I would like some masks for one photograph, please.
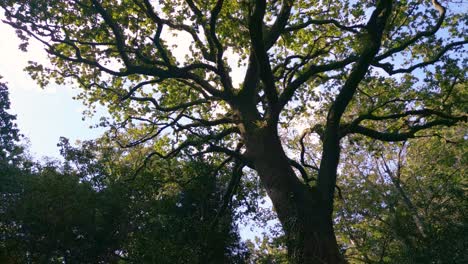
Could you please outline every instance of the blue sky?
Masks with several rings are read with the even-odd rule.
[[[46,156],[55,158],[59,157],[59,151],[56,145],[60,136],[68,137],[72,140],[95,138],[101,134],[102,130],[88,128],[97,121],[89,120],[83,121],[81,112],[84,108],[82,103],[71,98],[77,93],[70,87],[52,85],[42,90],[23,69],[27,66],[27,61],[46,61],[45,51],[39,45],[31,44],[27,53],[18,50],[19,41],[13,29],[7,25],[0,23],[0,63],[0,75],[3,76],[2,82],[7,82],[10,92],[11,108],[10,113],[17,115],[17,123],[20,130],[30,141],[30,150],[34,157],[39,158]]]

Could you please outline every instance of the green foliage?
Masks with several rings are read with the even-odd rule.
[[[298,234],[285,234],[289,244],[297,263],[307,253],[310,262],[317,258],[338,262],[341,258],[334,240],[331,215],[340,155],[346,162],[341,171],[365,175],[366,181],[355,177],[343,177],[345,194],[359,203],[339,211],[338,220],[350,222],[339,229],[368,240],[361,245],[366,261],[400,261],[396,256],[407,256],[411,245],[418,262],[428,253],[415,246],[420,240],[410,231],[425,229],[413,212],[420,206],[417,197],[405,197],[405,206],[397,207],[403,184],[415,184],[400,179],[391,181],[397,192],[370,165],[383,167],[382,160],[394,159],[397,143],[425,136],[425,132],[442,127],[452,127],[467,120],[466,95],[466,3],[423,1],[247,1],[85,0],[80,1],[0,0],[0,6],[5,12],[5,22],[15,28],[23,43],[20,48],[26,50],[30,37],[40,41],[49,55],[50,65],[33,63],[26,69],[42,87],[52,81],[80,86],[79,96],[88,106],[87,113],[92,115],[97,105],[104,105],[112,116],[101,123],[110,128],[109,139],[123,149],[107,142],[99,142],[101,150],[92,150],[92,143],[79,151],[62,142],[67,160],[62,171],[89,183],[100,192],[122,185],[126,199],[133,201],[126,210],[138,216],[142,210],[156,219],[143,215],[139,227],[154,237],[146,243],[141,238],[124,253],[133,258],[144,256],[144,261],[154,261],[155,256],[145,250],[150,247],[159,258],[164,247],[182,248],[181,240],[191,245],[180,258],[200,257],[207,243],[219,245],[217,235],[208,232],[205,224],[216,215],[211,209],[222,200],[220,190],[231,190],[222,205],[236,196],[233,204],[239,205],[241,198],[257,197],[262,192],[248,185],[259,181],[228,179],[226,170],[232,170],[241,175],[245,166],[257,171],[263,186],[272,197],[282,224],[301,226]],[[227,225],[215,232],[225,238],[224,249],[234,240],[225,229],[235,218],[232,210],[223,221]],[[381,227],[376,219],[383,213],[392,229],[369,233],[367,227]],[[168,244],[157,239],[167,225],[183,238],[168,236]],[[387,248],[388,239],[396,236],[392,232],[403,234],[379,260],[375,253]],[[303,246],[301,236],[331,236]],[[178,230],[181,224],[196,221],[205,228]],[[304,139],[312,134],[316,134],[316,142],[304,145]],[[357,239],[341,235],[346,248]],[[219,175],[209,177],[212,167],[221,166]],[[308,221],[312,218],[325,225],[310,227]],[[414,178],[410,171],[400,170],[399,174]],[[386,167],[387,175],[395,168],[395,164]],[[389,200],[373,199],[383,193]],[[198,240],[206,233],[214,239]],[[349,159],[356,161],[358,169],[351,166]],[[287,232],[296,232],[296,228],[286,226]],[[344,248],[351,259],[353,249]],[[370,194],[372,198],[363,198],[361,193]],[[417,172],[431,175],[432,170]],[[300,123],[300,129],[288,127]],[[332,230],[317,230],[324,227]]]
[[[0,171],[2,213],[0,219],[0,261],[8,263],[42,262],[53,263],[191,263],[244,263],[249,255],[247,249],[239,240],[234,212],[230,210],[220,215],[216,214],[223,203],[223,183],[217,181],[213,174],[213,168],[198,161],[155,161],[133,180],[125,167],[133,165],[131,152],[124,155],[116,149],[106,145],[105,140],[94,142],[82,142],[79,147],[72,147],[64,137],[60,143],[61,151],[65,158],[63,165],[56,163],[34,166],[32,170],[22,170],[13,166],[3,167]]]
[[[15,162],[19,157],[22,151],[22,149],[18,144],[21,135],[20,134],[15,123],[16,118],[17,117],[7,112],[10,108],[10,103],[8,93],[8,86],[4,83],[0,82],[0,163],[11,162]]]
[[[255,241],[255,244],[251,242],[248,246],[252,254],[250,259],[251,263],[260,264],[288,264],[287,254],[285,246],[284,236],[270,238],[267,236],[265,236],[261,239],[257,237]]]
[[[38,262],[43,263],[61,263],[65,262],[94,263],[112,262],[115,257],[114,251],[119,249],[119,243],[122,239],[119,235],[116,218],[122,215],[122,209],[115,211],[120,206],[118,196],[109,196],[107,192],[96,193],[90,184],[80,183],[78,178],[58,172],[54,166],[49,165],[42,168],[36,168],[38,171],[29,175],[25,172],[20,172],[2,175],[2,182],[10,180],[20,181],[16,189],[7,191],[2,190],[2,196],[14,196],[15,200],[3,201],[6,208],[1,220],[2,229],[2,244],[1,251],[5,257],[19,259],[18,263]]]
[[[339,184],[343,189],[343,199],[338,201],[337,222],[336,229],[349,261],[353,263],[462,263],[466,260],[467,230],[468,220],[465,213],[468,205],[466,197],[467,155],[467,143],[465,138],[459,136],[466,127],[461,126],[439,134],[443,137],[412,140],[404,144],[387,144],[374,146],[373,155],[368,156],[363,153],[356,153],[346,156],[343,166],[342,178]],[[355,145],[348,148],[354,149]]]

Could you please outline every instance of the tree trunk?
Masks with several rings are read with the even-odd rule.
[[[308,186],[299,180],[294,172],[284,151],[276,129],[270,127],[258,128],[253,131],[244,131],[243,135],[249,156],[253,158],[255,168],[268,194],[272,201],[287,238],[288,255],[291,263],[297,264],[320,263],[344,263],[339,251],[333,228],[332,216],[328,202],[323,201],[317,190]]]

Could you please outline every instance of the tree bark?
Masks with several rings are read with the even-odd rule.
[[[291,263],[297,264],[320,263],[345,263],[339,252],[334,232],[332,218],[329,203],[323,201],[317,190],[300,181],[292,168],[279,139],[276,127],[264,127],[256,126],[250,130],[243,127],[242,131],[248,154],[252,158],[256,170],[273,204],[286,235],[288,254]]]
[[[259,115],[255,103],[246,94],[233,104],[242,122],[239,126],[249,158],[253,160],[253,164],[275,208],[286,235],[287,245],[290,262],[299,264],[328,263],[345,263],[339,252],[333,226],[333,199],[340,153],[340,122],[342,116],[353,97],[359,84],[366,74],[373,59],[379,50],[384,29],[392,7],[392,0],[379,1],[366,26],[366,31],[369,36],[369,43],[363,43],[364,47],[360,57],[351,71],[346,81],[336,97],[328,113],[323,139],[323,150],[316,188],[312,188],[299,180],[291,167],[290,162],[285,153],[278,135],[277,125],[280,111],[277,92],[268,62],[268,56],[262,42],[262,31],[258,29],[265,7],[265,1],[256,7],[252,17],[251,32],[251,37],[257,63],[249,65],[248,74],[243,88],[253,92],[260,78],[264,85],[268,108],[263,119]]]

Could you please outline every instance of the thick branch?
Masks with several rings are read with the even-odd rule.
[[[425,117],[433,115],[436,116],[447,119],[459,119],[462,117],[453,116],[447,113],[431,109],[425,108],[424,109],[414,110],[410,110],[400,113],[381,116],[377,116],[372,114],[372,112],[360,116],[352,122],[351,122],[350,126],[357,125],[361,123],[362,121],[367,120],[382,121],[384,120],[397,119],[416,115],[420,117]]]
[[[211,15],[209,23],[210,28],[209,31],[209,35],[210,37],[208,41],[213,42],[216,52],[216,61],[218,68],[220,74],[219,75],[224,88],[227,93],[232,94],[233,88],[232,82],[227,69],[226,70],[225,64],[223,59],[224,49],[216,34],[216,26],[217,20],[223,6],[224,0],[218,0],[215,6],[211,12]]]
[[[319,173],[317,186],[322,199],[330,214],[332,213],[333,205],[334,192],[336,184],[336,176],[340,153],[339,136],[339,126],[341,118],[345,110],[352,99],[359,84],[366,74],[370,64],[380,48],[383,32],[392,10],[392,0],[382,0],[379,1],[366,26],[367,32],[369,35],[370,41],[364,49],[346,81],[329,110],[323,140],[323,150]]]
[[[128,68],[130,68],[132,64],[126,50],[125,38],[123,34],[123,32],[119,25],[112,19],[112,17],[105,9],[98,0],[92,0],[93,5],[97,8],[96,9],[102,17],[107,25],[110,27],[114,35],[116,41],[116,45],[120,55],[125,64]]]
[[[350,74],[343,87],[340,91],[333,104],[329,113],[328,120],[335,122],[339,122],[343,113],[354,95],[355,92],[358,85],[364,77],[367,72],[369,66],[380,48],[382,36],[387,20],[391,13],[392,3],[388,0],[386,1],[379,1],[377,8],[373,13],[367,25],[366,26],[370,39],[358,60],[356,65]]]
[[[463,41],[459,41],[451,43],[447,45],[442,49],[433,57],[429,59],[411,66],[407,68],[393,69],[393,65],[389,63],[381,63],[375,62],[371,65],[381,68],[391,75],[401,73],[410,73],[415,70],[419,68],[425,67],[433,64],[439,61],[443,55],[444,55],[453,48],[458,47],[459,47],[468,43],[468,39]]]
[[[453,120],[443,119],[435,120],[422,125],[413,126],[409,128],[407,132],[382,132],[369,128],[359,125],[354,126],[348,130],[348,134],[352,134],[354,133],[364,135],[371,138],[383,141],[389,142],[393,142],[404,141],[410,138],[416,137],[416,133],[422,130],[430,128],[437,126],[445,126],[449,127],[454,125],[461,121],[466,122],[468,117],[464,116],[466,117],[461,117],[457,120]]]
[[[194,121],[194,122],[177,126],[177,131],[179,131],[190,128],[199,127],[211,127],[220,125],[225,124],[230,124],[235,123],[233,119],[228,118],[224,118],[213,120],[208,120],[195,118],[185,115],[183,116],[185,117],[196,121]]]
[[[264,85],[264,88],[268,103],[269,108],[269,112],[272,117],[276,118],[278,113],[277,104],[278,98],[278,94],[275,86],[274,79],[269,59],[264,41],[263,32],[264,23],[263,22],[263,18],[265,14],[266,4],[266,0],[256,1],[254,12],[250,18],[249,25],[249,31],[255,58],[258,64],[261,79]]]
[[[292,167],[296,168],[300,173],[303,180],[306,184],[310,183],[312,180],[316,180],[313,178],[309,177],[308,173],[307,172],[302,165],[295,161],[296,160],[290,159],[289,158],[289,163],[290,163]]]
[[[388,50],[382,54],[376,57],[376,61],[379,61],[384,59],[394,54],[404,50],[411,45],[415,43],[420,39],[424,37],[428,37],[433,35],[439,30],[442,25],[445,18],[446,12],[446,11],[445,7],[441,6],[438,0],[432,0],[432,1],[434,8],[436,8],[440,15],[438,20],[436,24],[432,29],[418,33],[413,37],[399,46],[392,48]]]
[[[347,31],[355,33],[359,33],[360,32],[356,29],[363,28],[364,28],[364,25],[358,25],[348,26],[342,25],[339,21],[332,19],[319,20],[315,19],[310,19],[303,23],[298,24],[289,26],[290,27],[286,27],[284,31],[287,32],[295,31],[306,28],[307,27],[311,25],[324,25],[331,24],[345,31]]]
[[[265,39],[265,44],[266,50],[268,50],[274,45],[286,26],[291,13],[292,5],[293,1],[289,0],[283,0],[282,2],[282,6],[279,14],[272,26],[267,33]]]
[[[212,134],[204,136],[197,140],[190,139],[183,142],[169,152],[164,154],[158,151],[154,151],[147,155],[142,164],[142,165],[137,168],[135,172],[135,175],[139,174],[141,170],[145,168],[150,160],[155,156],[164,159],[169,159],[174,157],[180,153],[180,152],[189,147],[196,147],[211,143],[212,142],[219,141],[228,136],[234,133],[240,133],[236,127],[232,127],[220,132],[216,134]],[[235,151],[232,151],[231,155],[235,156]]]

